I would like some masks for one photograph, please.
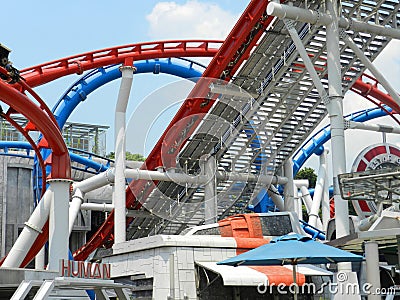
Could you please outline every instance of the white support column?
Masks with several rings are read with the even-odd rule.
[[[217,167],[215,158],[211,156],[207,155],[203,155],[200,160],[202,165],[203,170],[203,174],[207,177],[208,181],[204,184],[204,202],[205,208],[204,206],[205,216],[205,224],[212,224],[217,222],[218,211],[217,208],[216,180],[216,171]]]
[[[365,247],[366,271],[367,272],[366,276],[366,280],[372,287],[368,290],[372,293],[368,295],[368,300],[377,300],[382,298],[379,294],[372,294],[380,288],[379,255],[378,243],[375,241],[367,241],[364,243]]]
[[[59,263],[60,259],[68,260],[69,238],[68,228],[69,216],[69,208],[70,190],[71,180],[61,179],[52,179],[48,180],[50,193],[52,194],[51,201],[49,219],[49,241],[48,270],[59,270]]]
[[[310,213],[313,202],[311,198],[311,196],[308,189],[304,186],[303,185],[300,189],[302,196],[303,201],[305,206],[306,206],[307,212],[309,215]],[[323,226],[322,225],[321,219],[317,215],[316,226],[313,227],[315,227],[321,230],[322,230]]]
[[[375,124],[368,124],[357,122],[352,121],[344,120],[345,124],[345,127],[351,129],[357,129],[364,130],[368,131],[381,132],[385,134],[388,133],[399,134],[400,132],[400,128],[392,126]]]
[[[312,226],[317,227],[322,230],[317,224],[317,220],[319,219],[319,212],[321,204],[321,202],[323,194],[323,190],[325,185],[326,173],[326,153],[324,153],[328,150],[325,150],[320,156],[320,166],[317,178],[316,186],[314,191],[314,195],[309,215],[309,224]]]
[[[295,29],[292,21],[288,20],[284,21],[300,55],[319,93],[327,108],[331,125],[332,156],[333,166],[333,175],[334,193],[336,217],[336,236],[341,237],[349,234],[349,224],[347,203],[341,198],[338,183],[338,174],[345,173],[346,162],[343,117],[343,107],[342,105],[343,97],[341,81],[342,80],[341,71],[339,41],[338,12],[338,1],[327,0],[326,2],[329,16],[330,14],[332,21],[326,25],[327,37],[327,59],[329,87],[329,98],[327,97],[326,92],[304,47]]]
[[[306,186],[301,186],[300,189],[300,193],[301,191],[303,201],[305,206],[306,206],[307,211],[308,215],[311,209],[312,203],[312,199],[310,194],[308,188],[304,187]]]
[[[322,219],[323,231],[327,232],[326,231],[327,229],[327,225],[330,218],[330,202],[329,191],[328,168],[328,164],[327,155],[329,154],[329,150],[325,148],[325,151],[320,155],[324,155],[325,157],[326,168],[325,173],[325,177],[323,191],[321,207],[322,215]]]
[[[303,220],[302,202],[302,199],[299,190],[295,184],[294,185],[293,189],[294,191],[295,197],[294,197],[296,208],[296,212],[298,216],[299,220]]]
[[[290,158],[285,162],[284,169],[285,177],[289,178],[288,179],[288,183],[285,185],[284,192],[284,210],[286,211],[295,212],[294,194],[293,163],[291,158]]]
[[[122,66],[120,69],[122,76],[115,113],[115,182],[113,200],[115,208],[114,213],[114,238],[115,244],[125,242],[126,238],[126,191],[125,193],[126,185],[125,173],[126,145],[125,141],[126,119],[126,110],[131,89],[135,68],[131,66]]]
[[[345,42],[347,46],[353,50],[357,57],[369,70],[372,74],[392,97],[396,104],[400,105],[400,97],[397,93],[396,91],[381,73],[372,63],[364,53],[351,39],[344,30],[342,30],[341,35],[344,42]],[[399,30],[395,30],[399,32],[400,32]]]
[[[349,234],[349,223],[348,202],[341,198],[338,181],[338,175],[346,172],[345,138],[344,137],[343,110],[343,97],[341,80],[342,80],[340,59],[339,38],[338,15],[338,0],[326,0],[328,13],[333,17],[332,22],[326,26],[327,38],[327,60],[328,70],[329,92],[330,101],[326,105],[328,112],[331,125],[332,164],[334,196],[335,205],[336,235],[337,238],[345,236]]]
[[[284,202],[276,187],[272,185],[271,184],[267,191],[268,195],[269,195],[276,206],[278,207],[279,211],[284,211]]]
[[[45,268],[45,247],[43,246],[36,256],[35,259],[35,269],[38,270],[44,270]]]
[[[84,198],[84,196],[80,189],[76,189],[74,194],[72,197],[69,207],[69,224],[68,228],[69,234],[70,235],[72,231],[74,223],[78,215],[81,206],[84,201],[83,196]]]

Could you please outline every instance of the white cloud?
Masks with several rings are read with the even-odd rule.
[[[156,4],[151,12],[146,18],[150,25],[149,32],[150,37],[154,39],[194,39],[198,38],[215,39],[224,39],[227,35],[237,20],[239,16],[224,10],[216,4],[204,2],[200,2],[196,0],[191,0],[181,5],[174,2],[160,2]]]

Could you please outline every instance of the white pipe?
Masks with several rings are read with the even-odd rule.
[[[300,56],[301,57],[310,76],[320,96],[324,103],[330,102],[326,91],[323,85],[307,52],[300,37],[299,36],[292,20],[283,19],[283,23],[284,22]]]
[[[49,215],[52,195],[51,191],[48,188],[45,193],[32,213],[29,219],[25,224],[24,228],[6,257],[1,267],[10,268],[19,268],[21,265],[29,250],[32,246],[37,237],[42,231],[41,231],[47,220]]]
[[[322,217],[323,231],[325,231],[326,232],[329,219],[330,219],[330,203],[329,192],[328,167],[328,163],[327,156],[329,152],[329,149],[325,149],[325,151],[320,155],[324,155],[326,164],[325,167],[325,177],[323,190],[322,201],[321,205]]]
[[[287,211],[294,212],[295,210],[294,195],[293,172],[293,164],[292,159],[288,159],[285,163],[284,168],[285,177],[289,178],[288,179],[288,183],[285,185],[284,192],[284,210]]]
[[[293,188],[295,196],[294,198],[296,207],[296,210],[299,220],[303,220],[302,202],[302,200],[299,194],[299,191],[294,182],[293,184]]]
[[[316,227],[321,230],[322,230],[322,226],[321,229],[317,224],[317,220],[319,219],[319,215],[318,214],[320,209],[323,192],[324,184],[325,186],[326,170],[326,155],[321,154],[323,155],[320,155],[320,166],[317,178],[316,186],[314,191],[314,195],[311,208],[309,215],[309,224],[314,227]]]
[[[208,182],[208,177],[204,175],[191,176],[184,173],[177,173],[168,171],[166,172],[153,171],[149,170],[131,169],[126,169],[125,174],[126,178],[130,178],[134,180],[146,180],[165,181],[169,181],[174,182],[178,184],[185,184],[202,185]],[[216,178],[220,180],[243,181],[256,182],[267,185],[272,184],[284,184],[288,182],[288,178],[284,177],[268,175],[260,175],[248,174],[232,173],[216,171]]]
[[[216,178],[215,174],[217,167],[215,158],[211,156],[207,155],[203,155],[200,160],[201,168],[202,166],[203,173],[208,179],[204,186],[204,212],[205,224],[212,224],[217,222],[218,211],[217,206]]]
[[[328,13],[333,16],[333,21],[326,26],[327,42],[327,54],[328,76],[329,92],[330,100],[326,105],[331,125],[332,163],[335,210],[336,238],[340,238],[349,234],[349,223],[348,202],[341,198],[337,175],[346,173],[346,159],[343,116],[343,104],[342,81],[340,58],[339,30],[337,21],[338,11],[338,0],[327,0],[326,2]]]
[[[80,210],[81,205],[84,201],[83,197],[85,197],[79,188],[77,188],[73,196],[69,205],[69,224],[68,229],[69,235],[71,234],[73,227],[75,221],[77,217]]]
[[[294,182],[296,188],[299,189],[303,186],[307,187],[307,188],[309,187],[309,183],[308,179],[295,179]]]
[[[368,124],[357,122],[345,120],[345,125],[348,124],[348,128],[351,129],[357,129],[371,131],[377,132],[390,133],[399,134],[400,132],[400,128],[391,126],[375,124]]]
[[[358,226],[358,229],[361,231],[366,231],[370,229],[370,228],[377,219],[381,216],[383,209],[383,204],[381,201],[378,205],[378,209],[376,213],[368,217],[361,220]]]
[[[284,211],[284,202],[281,196],[278,191],[274,185],[270,185],[270,186],[267,191],[268,194],[272,200],[279,210],[280,211]]]
[[[120,68],[122,76],[115,113],[115,174],[114,207],[115,205],[114,214],[114,238],[115,244],[125,242],[126,238],[126,195],[125,188],[126,190],[125,168],[126,144],[125,140],[126,120],[126,110],[129,99],[133,78],[134,67],[130,66],[124,66]]]
[[[111,212],[114,208],[115,207],[111,204],[101,203],[83,203],[81,206],[81,210],[101,211],[104,212]]]
[[[380,288],[380,281],[379,258],[379,254],[378,243],[375,241],[367,241],[364,243],[365,247],[366,271],[366,282],[368,282],[371,288],[368,290],[372,292],[368,296],[368,300],[377,300],[382,298],[378,293],[374,293],[374,291],[378,291]]]
[[[35,257],[35,269],[38,270],[44,270],[45,268],[45,247],[43,246],[40,250]]]
[[[196,184],[201,185],[207,183],[207,176],[202,175],[196,176],[191,176],[184,173],[177,173],[168,171],[166,172],[153,171],[149,170],[131,169],[125,169],[125,176],[134,180],[144,180],[167,181],[172,181],[179,184],[186,184],[184,183],[192,184]]]
[[[313,203],[311,196],[308,189],[304,186],[300,188],[300,189],[302,196],[302,198],[307,210],[308,215],[309,214]],[[321,220],[318,215],[317,218],[317,223],[315,227],[321,230],[323,228]]]
[[[110,184],[114,183],[115,175],[115,170],[114,168],[110,168],[105,171],[99,174],[93,176],[82,181],[73,183],[73,191],[74,193],[76,189],[78,189],[84,194],[91,191],[104,186]]]
[[[304,187],[306,186],[301,186],[300,189],[300,193],[301,191],[303,201],[307,211],[307,213],[309,213],[311,209],[312,203],[312,199],[310,194],[308,188]]]
[[[396,103],[398,105],[400,105],[400,98],[396,91],[386,79],[382,74],[372,63],[364,53],[352,40],[345,32],[342,32],[342,38],[346,45],[353,50],[356,55],[360,60],[369,70],[372,74],[379,82],[390,95]]]
[[[69,240],[68,238],[69,234],[68,230],[69,218],[69,202],[71,181],[64,179],[52,179],[48,180],[50,192],[52,196],[50,201],[49,228],[49,241],[48,270],[58,270],[60,259],[68,260]]]
[[[342,79],[340,57],[339,29],[338,26],[338,8],[339,4],[338,0],[326,0],[327,11],[333,18],[332,22],[326,25],[327,62],[328,70],[328,74],[329,100],[326,105],[331,126],[332,163],[334,204],[335,204],[335,220],[336,238],[340,238],[349,235],[349,221],[348,202],[341,198],[338,180],[338,175],[346,172],[346,156],[343,117],[343,104]],[[338,264],[338,271],[351,272],[351,263],[344,262]]]
[[[274,2],[270,2],[267,7],[267,14],[281,18],[285,18],[297,21],[313,24],[318,24],[326,26],[332,22],[333,18],[331,15],[320,12],[282,4]],[[367,23],[353,19],[348,19],[341,16],[338,20],[338,27],[358,32],[363,32],[377,35],[390,37],[396,39],[400,39],[400,32],[398,29],[386,27],[376,24]]]

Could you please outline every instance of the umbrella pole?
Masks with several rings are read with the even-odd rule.
[[[297,286],[296,271],[296,264],[294,263],[292,263],[293,270],[293,274],[294,288],[295,288],[294,291],[294,300],[297,300]]]

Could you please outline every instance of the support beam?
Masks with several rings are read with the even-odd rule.
[[[68,260],[69,242],[68,235],[69,210],[70,186],[72,181],[63,179],[53,179],[48,181],[50,190],[52,195],[50,204],[49,225],[49,251],[48,260],[49,260],[47,269],[53,271],[59,269],[59,263],[60,259]]]
[[[278,189],[273,185],[271,185],[268,189],[267,191],[269,196],[280,211],[284,211],[284,202],[281,195],[279,193]]]
[[[386,79],[382,74],[372,63],[369,59],[364,53],[352,40],[347,34],[346,32],[342,31],[341,34],[342,39],[345,43],[356,55],[360,60],[368,69],[372,74],[379,82],[389,94],[393,99],[396,103],[398,105],[400,105],[400,98],[396,91]]]
[[[311,226],[316,227],[321,230],[323,230],[321,222],[317,224],[319,217],[319,212],[323,195],[323,190],[326,183],[325,184],[326,174],[326,156],[325,152],[328,150],[324,150],[324,153],[320,155],[320,166],[317,178],[316,186],[314,191],[314,195],[309,215],[309,222],[308,222]]]
[[[200,167],[201,165],[203,175],[207,177],[207,181],[204,186],[204,200],[205,224],[212,224],[217,222],[218,209],[217,204],[217,196],[216,185],[217,187],[216,174],[217,166],[216,161],[214,157],[209,155],[203,155],[200,159]]]
[[[101,211],[104,212],[110,212],[114,209],[114,205],[113,204],[99,203],[83,203],[81,206],[81,210]]]
[[[73,227],[74,224],[80,210],[81,206],[84,201],[83,196],[84,196],[80,189],[76,189],[74,194],[69,205],[69,225],[68,227],[69,235],[71,234]]]
[[[126,178],[130,178],[134,180],[143,180],[166,181],[174,182],[178,184],[184,184],[201,185],[205,184],[208,180],[207,176],[204,175],[192,176],[182,173],[171,172],[169,171],[165,172],[145,170],[135,169],[126,169],[125,174]],[[218,180],[226,181],[227,180],[236,181],[251,182],[255,182],[266,185],[275,184],[286,184],[289,178],[272,175],[256,175],[252,174],[232,173],[228,172],[216,171],[215,175]]]
[[[379,258],[379,254],[378,243],[375,241],[367,241],[364,243],[365,247],[366,273],[366,280],[372,287],[368,290],[372,293],[368,295],[368,300],[376,300],[381,299],[381,296],[378,294],[372,292],[380,290],[380,281]]]
[[[371,131],[377,132],[388,133],[400,134],[400,128],[391,126],[375,124],[368,124],[357,122],[352,121],[344,120],[345,124],[345,128],[353,129],[357,129]]]
[[[338,22],[338,26],[346,30],[350,30],[358,32],[363,32],[378,35],[385,36],[396,39],[400,39],[400,30],[376,24],[362,22],[355,19],[348,19],[343,17],[337,18],[330,14],[328,14],[318,11],[314,11],[293,6],[286,5],[275,2],[270,2],[267,7],[267,14],[280,18],[284,18],[312,24],[318,24],[326,26],[336,19]]]
[[[346,173],[346,160],[343,115],[343,104],[342,81],[340,58],[338,18],[338,0],[326,0],[327,11],[333,18],[332,22],[326,26],[327,42],[327,56],[328,74],[329,94],[330,100],[326,105],[331,125],[332,164],[334,193],[336,229],[336,237],[339,238],[349,234],[349,222],[348,203],[341,198],[337,175]]]
[[[322,227],[324,232],[326,232],[329,219],[330,219],[330,202],[329,191],[329,187],[328,172],[329,174],[328,167],[328,162],[327,157],[329,153],[329,149],[325,149],[323,153],[320,155],[324,155],[325,157],[326,168],[325,173],[325,177],[323,191],[321,207],[322,215]]]
[[[295,211],[294,194],[293,173],[293,164],[292,159],[288,159],[285,163],[284,168],[284,173],[287,178],[288,178],[288,182],[285,186],[284,191],[284,210],[287,211],[293,212]]]
[[[115,177],[114,204],[115,208],[114,213],[114,238],[115,244],[125,242],[126,238],[126,195],[125,188],[126,190],[125,167],[126,143],[125,139],[126,121],[126,110],[131,89],[135,68],[131,66],[122,66],[120,69],[122,73],[121,83],[116,106],[115,115]]]

